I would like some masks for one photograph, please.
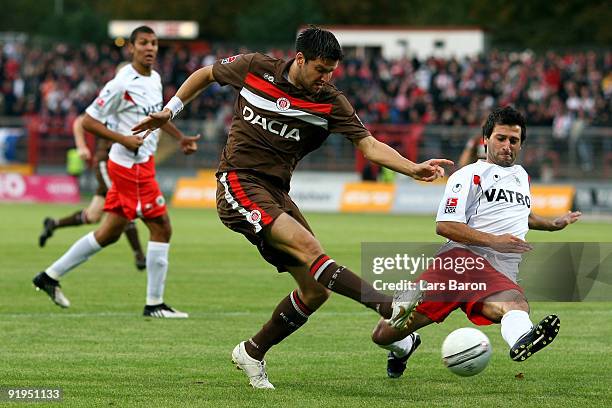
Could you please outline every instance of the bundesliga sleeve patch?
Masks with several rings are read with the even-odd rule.
[[[220,63],[223,64],[228,64],[233,62],[242,54],[239,54],[237,55],[225,58],[222,59]]]
[[[446,202],[444,213],[447,214],[452,214],[456,213],[456,210],[458,202],[458,198],[448,198]]]

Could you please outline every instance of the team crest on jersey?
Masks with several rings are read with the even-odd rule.
[[[240,55],[241,54],[225,58],[221,60],[221,64],[228,64],[234,62]]]
[[[445,208],[444,213],[447,214],[452,214],[456,213],[456,208],[458,204],[458,198],[454,197],[447,199]]]
[[[261,212],[258,210],[252,210],[249,214],[249,222],[253,223],[254,224],[258,223],[261,219]]]
[[[284,111],[288,110],[289,109],[291,105],[290,101],[286,98],[285,97],[281,97],[276,100],[276,105],[279,110]]]
[[[460,191],[462,189],[462,185],[459,183],[458,183],[453,186],[452,191],[456,193]]]

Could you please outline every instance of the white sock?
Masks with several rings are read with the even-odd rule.
[[[166,278],[168,267],[168,261],[169,243],[155,242],[148,242],[146,259],[147,275],[147,288],[146,305],[155,305],[163,303],[163,297]]]
[[[501,334],[510,347],[514,346],[519,338],[529,331],[530,331],[533,325],[527,312],[520,310],[512,310],[503,315],[501,322]]]
[[[74,243],[57,261],[47,268],[45,272],[53,279],[58,280],[71,270],[85,261],[90,257],[96,253],[102,248],[96,240],[94,236],[94,232],[91,232],[84,236]]]
[[[378,345],[382,348],[393,352],[395,356],[399,358],[403,357],[409,353],[413,345],[413,336],[409,335],[403,339],[394,342],[388,345]]]

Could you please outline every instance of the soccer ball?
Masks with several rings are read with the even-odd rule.
[[[445,365],[451,372],[464,377],[476,375],[485,369],[490,359],[492,352],[492,348],[489,340],[487,336],[479,330],[472,328],[460,328],[450,333],[443,342],[442,349],[442,358]]]

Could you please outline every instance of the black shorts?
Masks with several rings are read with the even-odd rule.
[[[263,233],[280,214],[287,213],[312,233],[312,230],[296,205],[285,191],[277,187],[273,181],[247,172],[228,171],[217,173],[217,191],[216,200],[218,214],[223,224],[230,229],[243,235],[257,248],[265,260],[276,267],[280,273],[287,271],[287,266],[297,266],[301,263],[290,255],[273,247],[265,241]]]
[[[107,160],[99,160],[96,164],[96,168],[95,172],[98,185],[95,194],[100,196],[105,197],[112,184],[110,177],[108,174],[107,165]]]

